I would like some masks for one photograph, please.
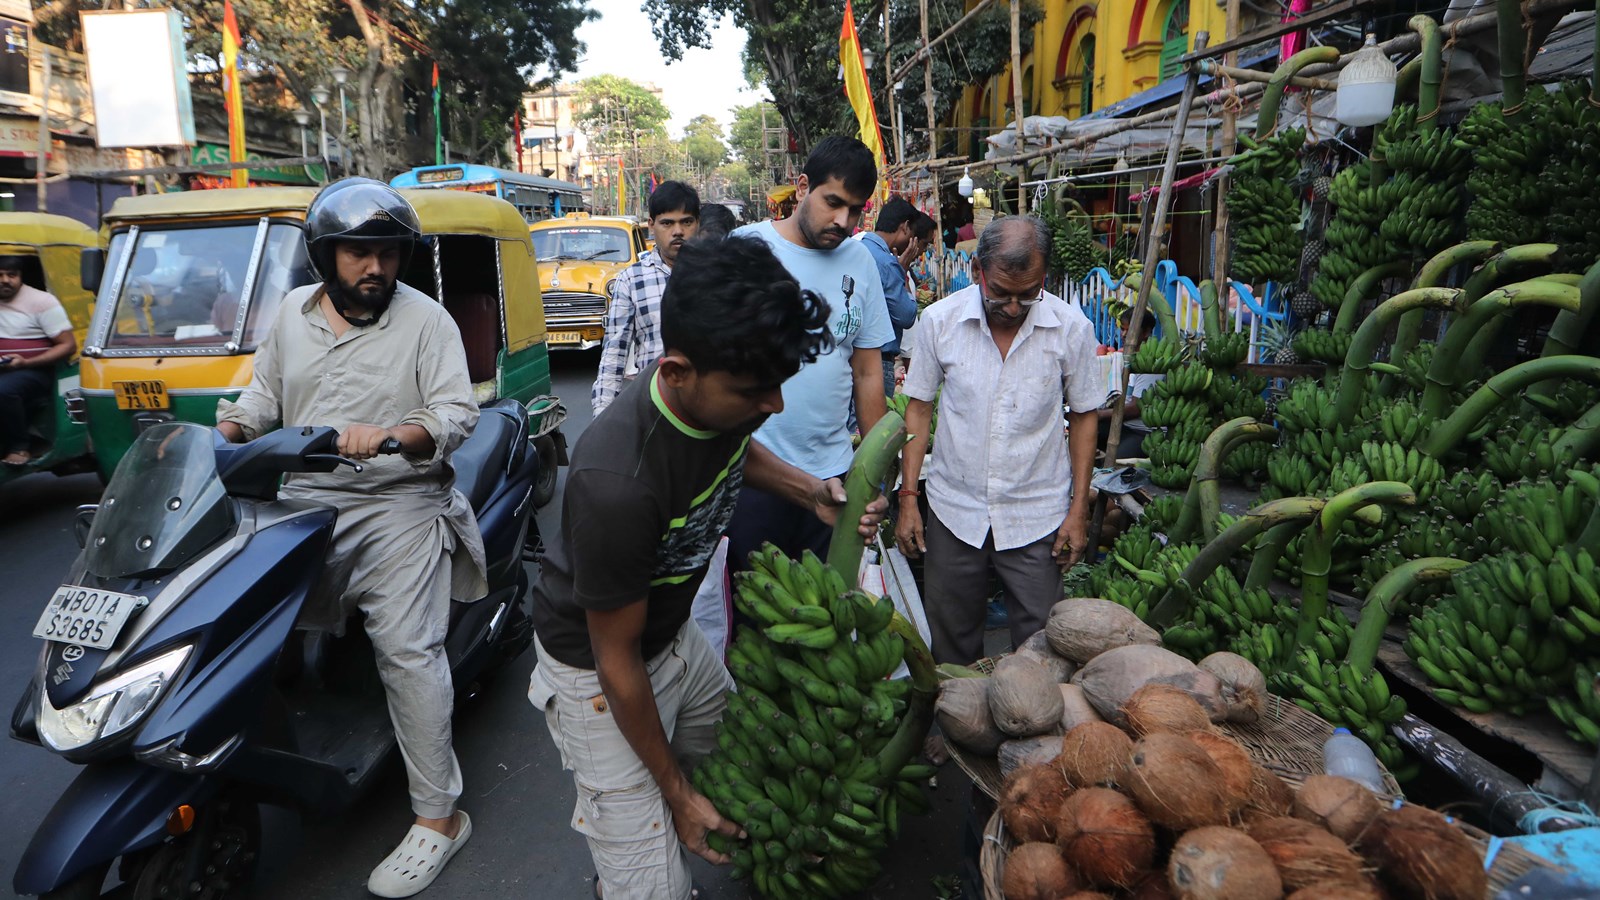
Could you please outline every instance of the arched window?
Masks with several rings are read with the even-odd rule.
[[[1095,76],[1095,35],[1089,34],[1082,39],[1079,46],[1079,54],[1082,64],[1078,115],[1085,115],[1093,111],[1093,95]]]
[[[1163,80],[1180,74],[1182,70],[1178,60],[1188,52],[1188,32],[1189,5],[1188,0],[1172,0],[1166,15],[1162,33],[1162,48],[1160,56],[1160,76]]]

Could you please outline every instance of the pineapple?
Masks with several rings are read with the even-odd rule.
[[[1323,306],[1317,298],[1303,287],[1297,286],[1290,295],[1289,306],[1293,319],[1303,325],[1309,326],[1314,323],[1317,317],[1323,310]]]
[[[1260,358],[1273,364],[1284,365],[1294,365],[1301,361],[1299,355],[1293,347],[1294,329],[1285,321],[1269,321],[1260,332],[1261,354]]]

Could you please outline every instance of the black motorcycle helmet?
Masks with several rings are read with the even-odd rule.
[[[334,258],[334,247],[340,241],[399,241],[401,251],[401,272],[405,271],[412,253],[422,236],[419,220],[414,209],[394,188],[382,182],[366,178],[349,177],[329,185],[319,192],[307,210],[306,237],[308,256],[314,270],[328,288],[335,306],[352,324],[365,325],[375,321],[376,314],[369,320],[353,320],[346,314],[347,302],[338,288]]]

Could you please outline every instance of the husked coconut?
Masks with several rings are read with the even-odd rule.
[[[1382,805],[1374,794],[1365,787],[1351,780],[1336,776],[1319,775],[1308,777],[1296,793],[1293,809],[1294,817],[1306,820],[1324,828],[1347,843],[1352,844],[1382,810]]]
[[[1063,683],[1058,685],[1063,701],[1063,711],[1060,730],[1064,733],[1085,722],[1103,721],[1090,703],[1080,687],[1076,685]]]
[[[1429,900],[1476,900],[1487,895],[1488,885],[1481,852],[1469,838],[1435,811],[1408,804],[1398,808],[1383,810],[1360,835],[1357,848],[1368,863],[1377,867],[1379,880],[1401,895]]]
[[[1109,723],[1097,721],[1078,725],[1066,733],[1061,740],[1060,752],[1054,764],[1074,787],[1111,786],[1123,784],[1134,746],[1133,741],[1122,731]]]
[[[1177,831],[1184,831],[1209,825],[1223,825],[1228,823],[1232,809],[1221,771],[1204,750],[1186,737],[1168,732],[1158,732],[1146,736],[1134,745],[1124,785],[1144,813],[1154,822]]]
[[[1219,681],[1214,676],[1201,670],[1190,661],[1161,647],[1140,644],[1115,648],[1099,654],[1082,667],[1073,678],[1098,713],[1107,721],[1121,727],[1128,726],[1122,709],[1134,693],[1147,684],[1167,684],[1184,690],[1201,705],[1211,722],[1222,722],[1226,712]]]
[[[1002,879],[1002,891],[1007,900],[1057,900],[1078,890],[1080,883],[1062,856],[1054,843],[1032,842],[1015,847],[1006,857]]]
[[[1075,664],[1055,653],[1048,642],[1048,634],[1042,629],[1017,647],[1014,655],[1034,661],[1042,666],[1056,682],[1068,682],[1076,670]]]
[[[1197,731],[1184,735],[1204,750],[1221,772],[1230,814],[1243,810],[1249,801],[1257,766],[1245,749],[1232,739],[1218,733]]]
[[[1061,736],[1053,734],[1033,737],[1010,739],[1001,744],[997,754],[1002,777],[1009,777],[1014,771],[1028,766],[1053,764],[1061,749]]]
[[[1081,666],[1107,650],[1128,645],[1160,645],[1160,635],[1130,610],[1114,602],[1093,598],[1070,598],[1059,602],[1052,608],[1045,630],[1050,645],[1057,654]]]
[[[1147,874],[1129,893],[1129,900],[1176,900],[1176,896],[1169,884],[1167,874],[1164,869]]]
[[[1368,878],[1363,877],[1361,881],[1355,882],[1321,882],[1299,889],[1288,895],[1287,900],[1387,900],[1376,889]]]
[[[1276,865],[1287,891],[1294,891],[1320,883],[1361,884],[1364,880],[1362,860],[1340,839],[1329,832],[1305,820],[1286,817],[1257,819],[1247,829],[1247,833],[1261,845]]]
[[[1029,659],[1013,656],[1001,661],[990,680],[988,690],[990,713],[995,723],[1002,732],[1012,737],[1029,737],[1046,733],[1058,728],[1063,710],[1063,700],[1056,682],[1043,667]]]
[[[1295,792],[1281,777],[1261,766],[1257,765],[1252,771],[1252,779],[1249,796],[1243,814],[1247,822],[1253,818],[1288,816],[1294,812]]]
[[[1084,880],[1093,886],[1127,888],[1138,882],[1155,863],[1156,837],[1153,825],[1126,796],[1108,788],[1086,788],[1070,795],[1060,806],[1055,827],[1057,843],[1066,859]]]
[[[1019,841],[1054,841],[1057,816],[1062,803],[1072,793],[1072,788],[1060,771],[1053,766],[1037,765],[1018,769],[1004,783],[999,800],[999,810],[1009,832]]]
[[[1263,713],[1268,692],[1264,676],[1258,667],[1242,656],[1229,652],[1221,651],[1208,656],[1198,662],[1198,667],[1216,677],[1220,681],[1222,698],[1227,708],[1226,721],[1246,724],[1256,722]]]
[[[1168,863],[1169,882],[1179,900],[1277,900],[1283,896],[1283,883],[1271,858],[1259,844],[1243,832],[1225,827],[1211,826],[1188,831],[1175,844]]]
[[[951,741],[962,748],[983,756],[993,756],[1007,737],[996,725],[990,713],[988,698],[989,678],[958,678],[940,682],[936,708],[936,716],[942,733]]]
[[[1078,891],[1064,897],[1063,900],[1113,900],[1112,896],[1096,891]]]
[[[1195,699],[1182,689],[1165,683],[1150,683],[1138,688],[1123,706],[1122,712],[1130,731],[1137,737],[1158,731],[1169,731],[1179,734],[1211,730],[1211,722],[1206,712]]]

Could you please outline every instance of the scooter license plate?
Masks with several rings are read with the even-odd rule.
[[[164,410],[170,408],[170,400],[163,380],[137,380],[135,381],[113,381],[117,407],[123,410]]]
[[[149,602],[144,597],[71,585],[62,585],[56,592],[47,605],[33,632],[35,638],[97,649],[110,649],[132,614]]]

